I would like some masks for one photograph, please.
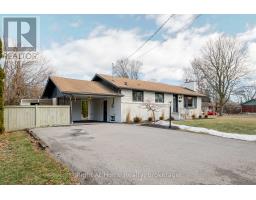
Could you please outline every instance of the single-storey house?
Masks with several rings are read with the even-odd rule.
[[[172,116],[177,119],[187,118],[193,116],[198,117],[202,114],[201,105],[203,95],[187,88],[179,86],[175,86],[162,83],[138,80],[134,80],[126,78],[115,77],[110,75],[96,74],[91,81],[66,78],[53,76],[49,78],[41,98],[54,99],[57,105],[70,105],[71,109],[71,115],[72,121],[80,121],[82,109],[81,106],[81,101],[85,100],[88,101],[88,120],[115,122],[126,122],[128,119],[133,120],[135,116],[143,119],[141,120],[146,120],[153,114],[147,110],[145,106],[146,103],[153,104],[157,109],[155,114],[157,120],[161,116],[168,120],[171,106]]]
[[[241,104],[242,108],[242,112],[245,113],[256,113],[256,99],[252,99],[250,100],[245,102]]]

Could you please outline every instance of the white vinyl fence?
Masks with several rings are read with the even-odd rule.
[[[43,127],[47,126],[60,125],[66,125],[70,124],[70,106],[39,106],[35,105],[37,106],[5,106],[4,109],[4,122],[5,130],[8,131],[20,130],[28,128]]]

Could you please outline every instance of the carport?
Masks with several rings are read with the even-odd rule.
[[[59,77],[50,77],[43,93],[42,98],[51,98],[55,99],[56,105],[70,105],[71,115],[71,122],[78,122],[87,120],[94,121],[116,122],[121,121],[121,109],[120,111],[121,97],[122,95],[117,92],[119,91],[114,91],[95,81],[88,81],[72,79],[65,78]],[[82,101],[88,101],[88,117],[83,119],[82,115]]]
[[[119,106],[117,105],[121,103],[121,98],[116,96],[112,96],[89,94],[84,95],[68,94],[65,93],[64,97],[58,98],[58,105],[70,105],[71,113],[71,119],[73,122],[88,121],[97,121],[112,122],[119,121],[120,119],[120,115],[118,110],[117,110]],[[82,101],[87,101],[88,103],[88,117],[83,119],[82,115]]]

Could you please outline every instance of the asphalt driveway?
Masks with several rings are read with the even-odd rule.
[[[49,146],[49,150],[59,159],[69,166],[76,174],[80,179],[82,184],[256,184],[256,143],[223,138],[202,134],[148,127],[144,127],[135,125],[100,123],[89,124],[63,127],[54,127],[33,129],[34,133]]]

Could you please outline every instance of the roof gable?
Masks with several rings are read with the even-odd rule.
[[[49,78],[47,82],[43,92],[41,98],[53,98],[58,97],[62,95],[58,88],[53,82],[50,78]]]
[[[65,78],[61,77],[51,76],[49,79],[48,83],[51,82],[56,86],[61,93],[77,94],[86,95],[98,95],[115,96],[119,96],[121,95],[115,92],[98,82],[94,81],[79,80],[75,79]]]
[[[186,88],[179,86],[175,86],[162,83],[153,82],[147,81],[138,80],[134,80],[126,78],[117,77],[101,74],[96,74],[93,80],[97,80],[97,78],[102,78],[102,79],[107,81],[114,86],[118,88],[125,89],[132,89],[141,90],[152,91],[168,93],[180,94],[196,96],[205,96],[201,94]]]

